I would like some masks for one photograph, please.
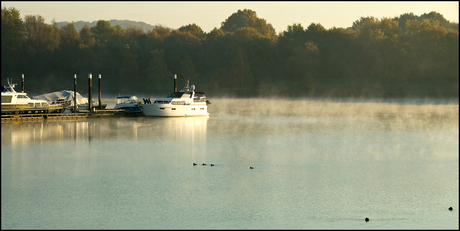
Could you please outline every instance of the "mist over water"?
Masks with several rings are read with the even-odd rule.
[[[415,100],[392,102],[387,101],[300,99],[276,99],[210,99],[209,117],[169,118],[105,118],[69,121],[2,122],[2,229],[138,229],[407,229],[458,229],[458,188],[459,112],[458,102]],[[110,109],[112,102],[104,102]]]

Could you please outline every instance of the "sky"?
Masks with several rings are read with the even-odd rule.
[[[68,21],[93,21],[104,20],[108,21],[113,19],[138,21],[153,25],[160,25],[175,29],[194,23],[202,28],[204,32],[208,32],[216,28],[220,28],[222,22],[239,10],[249,9],[255,11],[258,17],[264,19],[274,27],[275,31],[280,32],[287,30],[288,26],[299,23],[306,29],[311,23],[320,24],[327,29],[334,27],[345,28],[352,26],[353,22],[363,17],[372,16],[379,19],[397,17],[405,13],[413,13],[418,16],[435,11],[451,22],[459,22],[459,1],[434,1],[430,2],[424,1],[371,1],[367,2],[357,1],[321,1],[317,2],[309,1],[264,1],[187,1],[183,2],[177,1],[160,2],[156,1],[131,1],[127,2],[119,1],[104,1],[100,2],[96,1],[1,1],[1,7],[13,7],[19,10],[22,20],[27,15],[40,15],[45,19],[45,23],[50,23],[53,19],[57,22]]]

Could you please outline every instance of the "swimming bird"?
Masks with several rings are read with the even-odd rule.
[[[250,165],[250,169],[253,169],[252,165],[251,167]]]
[[[449,207],[449,210],[452,211],[454,209],[451,207]]]
[[[369,218],[366,217],[365,220],[367,222],[369,222]]]
[[[214,166],[214,164],[211,164],[211,166]]]
[[[205,166],[207,164],[204,163],[201,165]]]
[[[193,162],[193,166],[196,166],[198,164],[194,163]]]

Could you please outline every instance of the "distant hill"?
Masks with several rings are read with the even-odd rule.
[[[110,20],[109,22],[112,26],[119,25],[123,28],[126,29],[129,27],[134,27],[143,29],[144,32],[150,31],[155,28],[157,27],[143,22],[139,22],[127,20]],[[96,26],[98,21],[89,22],[87,21],[78,21],[74,23],[75,30],[79,32],[84,26],[86,23],[89,27],[93,27]],[[63,22],[57,22],[58,29],[59,28],[61,28],[69,23],[69,22],[65,21]]]

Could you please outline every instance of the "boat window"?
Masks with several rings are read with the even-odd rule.
[[[182,97],[180,98],[191,98],[191,93],[183,93]]]
[[[18,95],[18,98],[27,98],[27,96],[23,95]]]
[[[200,108],[200,110],[204,110],[204,108]]]
[[[171,98],[181,98],[184,93],[185,92],[174,92],[170,94],[166,97]]]
[[[185,101],[172,101],[172,105],[185,105]]]
[[[171,108],[171,110],[176,110],[176,108]]]
[[[33,107],[34,105],[34,103],[28,103],[29,106]]]
[[[48,103],[47,102],[43,102],[42,101],[41,106],[48,106]]]
[[[11,103],[12,97],[13,96],[2,96],[1,98],[1,100],[2,98],[1,103]]]
[[[196,108],[192,108],[191,110],[196,110]]]
[[[117,102],[116,102],[117,104],[128,103],[137,103],[139,101],[137,97],[135,96],[121,96],[117,97]]]
[[[159,104],[168,104],[172,101],[164,100],[155,100],[154,103]]]
[[[128,101],[123,102],[127,104],[132,103],[137,103],[137,101],[135,100],[126,100]]]

